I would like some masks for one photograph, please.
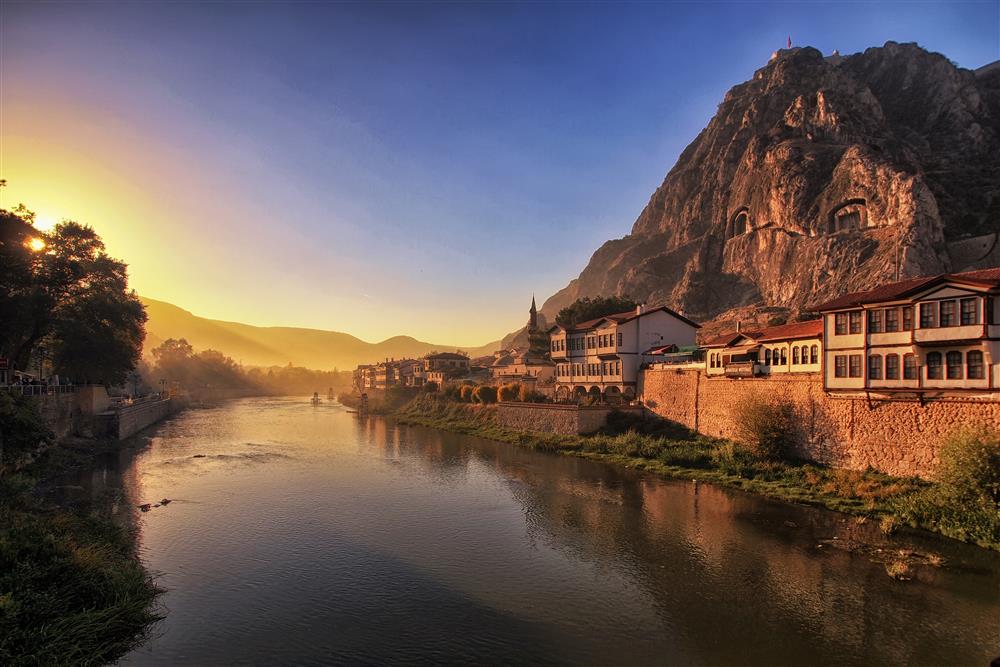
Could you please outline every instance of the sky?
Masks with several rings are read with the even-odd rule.
[[[306,326],[347,332],[373,342],[401,333],[443,345],[482,345],[524,325],[532,293],[542,301],[577,276],[603,241],[624,236],[681,151],[704,129],[728,88],[751,77],[786,40],[848,55],[891,40],[917,43],[971,69],[1000,58],[1000,2],[685,2],[599,3],[51,2],[0,2],[0,179],[0,206],[8,209],[22,202],[37,213],[40,227],[65,218],[93,225],[112,254],[130,264],[130,284],[142,295],[174,303],[201,316],[260,325]]]

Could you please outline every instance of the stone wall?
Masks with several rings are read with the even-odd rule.
[[[500,426],[514,430],[535,432],[573,435],[591,433],[605,425],[609,414],[615,410],[642,413],[644,408],[628,407],[616,408],[604,406],[585,406],[511,402],[502,402],[497,405],[497,421]]]
[[[951,397],[921,401],[916,398],[879,399],[862,396],[845,397],[825,393],[820,374],[806,374],[775,378],[738,379],[707,377],[700,371],[681,371],[665,369],[647,369],[640,376],[640,397],[652,412],[711,436],[733,438],[737,432],[734,406],[750,396],[778,398],[794,404],[800,427],[800,456],[833,466],[857,469],[871,467],[895,475],[929,477],[939,461],[938,453],[941,440],[960,427],[978,424],[1000,424],[1000,402]]]
[[[172,413],[176,407],[171,398],[150,401],[124,407],[117,411],[116,418],[112,420],[111,425],[112,431],[110,435],[120,440],[127,438],[163,419]]]

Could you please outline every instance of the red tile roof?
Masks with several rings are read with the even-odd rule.
[[[773,341],[820,337],[823,329],[822,319],[816,319],[807,321],[784,324],[757,330],[746,330],[738,332],[730,332],[719,335],[704,342],[701,347],[715,347],[728,346],[739,337],[745,337],[756,342],[773,342]]]
[[[696,328],[701,328],[701,325],[689,319],[665,306],[659,306],[661,307],[649,308],[638,314],[633,310],[607,315],[578,323],[572,327],[567,329],[571,331],[580,331],[590,329],[599,323],[604,320],[610,320],[622,324],[632,320],[658,311],[662,311]],[[547,331],[551,331],[557,328],[563,328],[559,325],[555,325]]]
[[[790,323],[767,328],[760,333],[763,334],[755,339],[764,342],[768,342],[778,340],[788,340],[804,338],[812,338],[822,336],[823,328],[823,323],[822,319],[816,319],[807,321]]]
[[[988,287],[1000,287],[1000,267],[957,273],[935,275],[915,278],[879,286],[873,289],[846,294],[824,303],[813,305],[808,309],[814,312],[820,312],[845,309],[871,303],[880,303],[901,299],[937,283],[956,282],[973,284]]]

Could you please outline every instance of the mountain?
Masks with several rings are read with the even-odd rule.
[[[794,317],[815,302],[898,278],[1000,265],[1000,62],[971,72],[915,45],[890,42],[856,55],[826,57],[812,47],[781,50],[749,80],[730,89],[709,124],[683,152],[624,238],[609,241],[596,251],[580,276],[547,300],[540,311],[552,321],[559,310],[581,296],[627,295],[652,304],[665,304],[698,320],[743,317],[762,310]]]
[[[396,336],[378,343],[369,343],[345,333],[303,328],[281,327],[262,327],[202,318],[169,303],[141,297],[148,316],[145,349],[147,353],[168,338],[185,338],[196,350],[215,349],[246,365],[257,366],[287,365],[291,361],[294,365],[323,370],[335,368],[350,369],[361,363],[368,363],[388,358],[416,357],[435,350],[442,351],[455,350],[454,346],[426,343],[407,336]],[[491,354],[500,345],[498,341],[478,348],[462,348],[473,357]]]

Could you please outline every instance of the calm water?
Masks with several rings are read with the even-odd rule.
[[[884,548],[911,548],[943,554],[947,568],[920,568],[911,582],[896,582],[865,556],[819,545],[821,540],[878,531],[829,512],[789,506],[689,482],[669,482],[595,463],[422,428],[400,427],[379,418],[361,419],[335,404],[312,407],[305,399],[253,399],[180,415],[90,479],[94,485],[123,483],[133,503],[176,499],[141,516],[141,555],[168,590],[162,599],[167,615],[150,642],[123,661],[136,665],[470,663],[778,665],[782,664],[986,664],[1000,653],[1000,557],[940,540],[895,540]]]

